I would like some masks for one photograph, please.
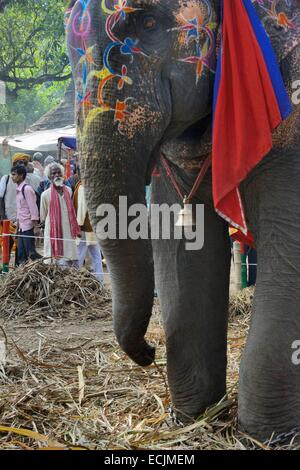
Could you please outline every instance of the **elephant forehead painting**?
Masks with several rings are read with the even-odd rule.
[[[251,326],[240,370],[238,402],[240,428],[253,436],[263,440],[300,425],[300,372],[291,360],[291,344],[300,337],[300,51],[300,0],[78,0],[72,1],[66,16],[68,49],[77,91],[77,127],[82,175],[91,220],[95,229],[103,217],[99,209],[104,203],[114,207],[119,215],[119,196],[125,196],[129,206],[145,202],[145,186],[152,179],[152,203],[170,205],[183,202],[178,194],[189,194],[199,173],[212,161],[211,167],[191,200],[193,211],[199,203],[204,204],[204,245],[201,250],[187,251],[182,240],[176,239],[172,230],[170,239],[148,240],[106,236],[99,240],[110,270],[113,294],[113,317],[114,329],[120,346],[139,365],[146,366],[154,362],[155,350],[145,339],[153,304],[154,282],[159,295],[166,339],[168,379],[172,403],[178,419],[185,422],[197,418],[208,406],[219,401],[226,393],[226,360],[230,257],[228,223],[239,230],[239,234],[256,245],[258,256],[258,272]]]
[[[83,0],[79,2],[79,8],[72,20],[71,30],[74,36],[74,43],[78,45],[73,49],[80,59],[78,63],[81,77],[77,80],[78,92],[78,106],[83,107],[85,117],[89,117],[89,122],[100,113],[108,112],[113,113],[114,121],[122,134],[122,122],[130,117],[129,102],[133,99],[130,95],[130,86],[134,86],[134,81],[128,74],[128,61],[133,61],[135,55],[147,56],[140,38],[137,38],[137,19],[145,29],[155,36],[159,36],[163,32],[174,42],[174,36],[170,33],[177,32],[176,42],[178,47],[178,53],[177,60],[194,66],[196,84],[201,77],[205,68],[215,72],[216,44],[216,18],[211,0],[176,2],[170,7],[155,1],[105,0],[99,1],[99,6],[105,18],[105,33],[107,37],[107,44],[101,61],[97,52],[97,45],[95,35],[95,26],[92,21],[91,0]],[[294,47],[297,40],[295,32],[298,28],[300,12],[289,14],[292,0],[254,0],[261,12],[262,22],[269,33],[283,43],[282,53],[287,54],[289,49]],[[110,81],[114,81],[118,91],[122,90],[124,86],[128,85],[126,96],[121,100],[110,102],[105,95],[105,89]],[[92,100],[87,80],[92,78],[98,78],[97,101]],[[159,19],[165,20],[160,26],[163,31],[158,30],[157,23]],[[141,108],[137,110],[136,120],[140,121],[141,113]],[[162,4],[160,15],[156,14],[159,3]],[[116,59],[115,47],[120,58]],[[150,56],[158,51],[150,51]],[[114,54],[113,60],[109,57]]]
[[[177,48],[175,60],[187,64],[187,71],[192,68],[195,75],[195,87],[206,69],[215,72],[216,16],[212,8],[210,0],[203,0],[203,2],[189,2],[182,5],[178,2],[174,2],[174,8],[162,8],[157,12],[158,2],[152,1],[136,1],[132,2],[128,0],[116,1],[103,0],[100,4],[102,35],[105,29],[106,48],[99,52],[95,30],[95,23],[92,19],[91,1],[79,2],[78,11],[73,15],[70,27],[72,38],[70,43],[75,62],[77,54],[78,72],[77,82],[78,92],[78,107],[83,113],[88,124],[98,115],[107,112],[111,114],[119,132],[129,138],[133,137],[143,119],[150,123],[155,119],[155,114],[151,116],[151,110],[141,104],[132,96],[131,89],[139,85],[130,74],[132,64],[138,55],[145,62],[149,59],[149,63],[162,61],[164,52],[159,41],[164,41],[168,50],[170,41]],[[97,80],[97,96],[91,96],[90,80]],[[140,29],[143,29],[143,37],[138,37]],[[118,92],[122,92],[122,98],[118,99]],[[125,120],[129,121],[129,125],[124,125]],[[152,39],[156,42],[153,48]]]

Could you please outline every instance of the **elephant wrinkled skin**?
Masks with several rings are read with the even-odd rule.
[[[159,155],[163,152],[179,185],[188,194],[195,180],[201,162],[211,150],[211,132],[213,89],[220,38],[220,0],[86,0],[72,2],[67,33],[69,52],[77,90],[77,121],[80,150],[81,167],[91,219],[95,228],[100,219],[97,209],[100,204],[113,204],[117,209],[120,195],[128,197],[128,204],[145,203],[144,188],[156,163],[160,176],[152,179],[152,202],[173,204],[181,201],[162,165]],[[293,340],[300,339],[300,187],[299,96],[297,84],[300,79],[300,9],[298,0],[256,0],[253,4],[271,40],[293,108],[292,115],[275,130],[272,150],[240,185],[248,224],[254,236],[259,260],[256,292],[250,331],[240,369],[239,401],[239,420],[241,429],[262,440],[300,425],[300,368],[291,362]],[[173,405],[179,418],[185,421],[195,418],[209,406],[223,397],[226,392],[226,348],[230,255],[227,223],[215,212],[212,197],[211,173],[208,172],[192,202],[205,204],[205,242],[202,250],[186,252],[183,240],[153,240],[153,244],[146,240],[102,239],[101,245],[110,270],[113,292],[113,318],[115,331],[120,345],[129,356],[140,365],[148,365],[154,360],[154,350],[144,339],[152,309],[154,277],[159,291],[166,338],[168,377]]]

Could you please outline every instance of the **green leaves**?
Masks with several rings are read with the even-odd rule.
[[[0,121],[13,115],[26,113],[26,101],[28,101],[27,113],[32,111],[32,120],[39,117],[41,112],[45,112],[60,99],[71,74],[69,63],[66,51],[64,28],[64,14],[66,7],[66,0],[12,0],[0,2],[0,35],[1,39],[0,58],[0,80],[6,83],[7,93],[7,107],[0,106]],[[52,90],[53,96],[48,92]]]
[[[0,16],[0,35],[1,39],[0,62],[0,79],[8,83],[11,90],[27,89],[36,83],[41,83],[48,80],[61,79],[69,76],[68,63],[65,46],[64,33],[64,16],[65,4],[64,0],[25,0],[21,1],[13,0]]]

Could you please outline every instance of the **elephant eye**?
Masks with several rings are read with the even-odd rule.
[[[156,19],[152,16],[150,15],[146,15],[148,16],[144,16],[142,20],[142,25],[144,30],[149,32],[155,30],[157,23]]]

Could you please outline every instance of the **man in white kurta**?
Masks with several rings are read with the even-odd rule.
[[[59,264],[71,265],[78,266],[78,251],[76,243],[76,239],[72,237],[68,211],[67,205],[63,193],[58,192],[59,200],[61,211],[61,218],[63,245],[63,257],[59,260]],[[41,194],[40,212],[40,218],[41,222],[45,222],[44,237],[44,257],[49,258],[53,256],[51,247],[50,234],[50,221],[49,208],[51,196],[51,187]],[[46,167],[45,172],[46,176],[52,181],[54,185],[63,185],[63,167],[55,162]],[[68,192],[72,195],[71,189],[67,186]],[[51,260],[47,261],[51,263]]]

